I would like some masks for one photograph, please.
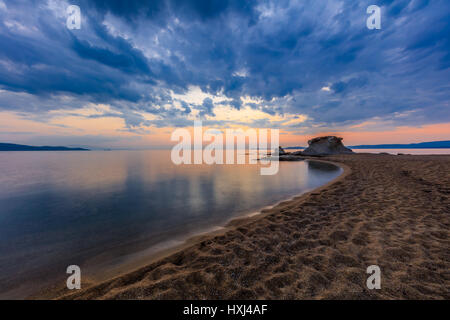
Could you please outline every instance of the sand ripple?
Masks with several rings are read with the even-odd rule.
[[[449,238],[450,214],[450,156],[401,156],[356,154],[326,158],[341,163],[351,168],[351,172],[333,184],[287,203],[281,204],[262,217],[241,223],[223,234],[205,238],[190,247],[138,270],[64,297],[80,299],[450,299],[450,242]],[[379,265],[382,273],[381,290],[367,290],[366,285],[366,267],[373,264]]]

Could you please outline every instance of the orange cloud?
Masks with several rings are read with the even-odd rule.
[[[126,130],[124,120],[118,117],[87,118],[82,116],[100,113],[104,111],[101,107],[98,111],[93,109],[77,110],[80,116],[72,114],[54,112],[51,119],[47,122],[39,122],[13,112],[0,112],[0,141],[7,142],[26,143],[31,136],[53,136],[64,137],[89,135],[93,136],[120,137],[120,141],[111,142],[106,147],[130,147],[134,148],[154,146],[166,147],[177,143],[170,140],[171,134],[176,128],[164,128],[148,127],[148,134],[130,132]],[[450,123],[435,124],[418,127],[403,126],[381,131],[382,123],[372,121],[349,127],[342,131],[324,131],[316,134],[300,135],[281,130],[280,141],[281,146],[306,146],[308,140],[314,137],[325,135],[335,135],[343,137],[345,145],[393,143],[411,143],[427,141],[450,140]],[[287,117],[271,118],[274,122],[289,123],[303,122],[306,118],[301,117]],[[241,121],[262,115],[255,113],[245,113],[241,115]],[[191,133],[193,128],[187,128]],[[224,118],[227,113],[223,113]],[[209,129],[204,126],[204,130]],[[248,128],[240,128],[245,130]]]

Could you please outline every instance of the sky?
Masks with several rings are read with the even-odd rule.
[[[170,134],[178,127],[192,128],[194,120],[202,120],[205,127],[223,130],[227,128],[268,128],[281,130],[280,143],[285,146],[302,146],[313,136],[333,134],[343,137],[345,145],[450,140],[450,2],[446,0],[372,0],[368,1],[334,0],[273,1],[213,0],[206,1],[78,0],[62,1],[0,0],[0,141],[38,145],[71,145],[142,148],[170,146]],[[381,29],[367,29],[366,21],[370,15],[365,11],[370,4],[381,7]],[[67,29],[68,5],[79,5],[81,12],[81,29]]]

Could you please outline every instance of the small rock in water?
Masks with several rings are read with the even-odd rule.
[[[305,159],[297,155],[287,154],[285,155],[280,155],[279,157],[279,161],[301,161]]]
[[[281,157],[282,155],[286,155],[288,154],[280,145],[278,149],[278,153]]]

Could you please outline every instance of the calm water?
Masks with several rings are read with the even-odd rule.
[[[68,265],[75,264],[80,266],[83,274],[90,270],[118,265],[137,253],[144,252],[148,253],[183,240],[191,235],[225,223],[233,217],[256,211],[263,207],[322,185],[339,175],[342,171],[334,166],[311,162],[281,162],[279,173],[273,176],[261,176],[259,165],[188,165],[176,166],[171,163],[169,151],[148,151],[33,152],[0,152],[0,297],[19,297],[28,291],[56,278],[66,277],[65,270]]]

